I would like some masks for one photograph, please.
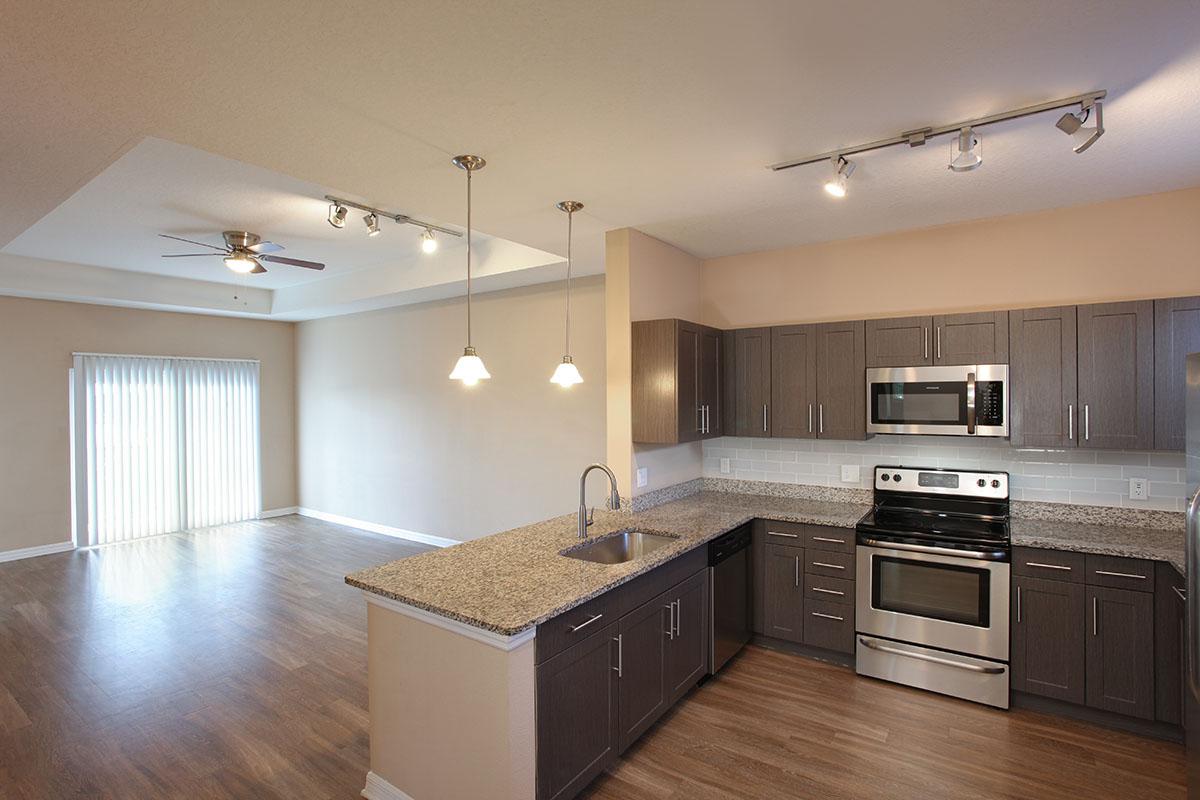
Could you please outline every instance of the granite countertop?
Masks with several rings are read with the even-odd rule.
[[[758,517],[852,529],[869,509],[869,505],[753,495],[704,492],[636,513],[597,511],[589,534],[592,540],[629,527],[676,536],[679,541],[625,564],[603,565],[561,556],[559,552],[578,544],[576,514],[570,514],[357,572],[346,577],[347,584],[436,614],[503,635],[516,635]]]
[[[1164,561],[1175,567],[1181,574],[1185,574],[1185,533],[1183,527],[1164,529],[1120,526],[1108,524],[1039,519],[1012,518],[1010,524],[1011,541],[1014,546],[1033,547]]]

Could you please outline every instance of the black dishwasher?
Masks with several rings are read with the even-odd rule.
[[[750,556],[751,524],[746,524],[710,542],[708,549],[711,636],[709,654],[709,673],[716,674],[751,638]]]

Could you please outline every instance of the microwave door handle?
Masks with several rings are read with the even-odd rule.
[[[976,432],[976,372],[967,372],[966,404],[967,422],[967,435],[974,435]]]

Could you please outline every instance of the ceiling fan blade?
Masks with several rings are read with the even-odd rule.
[[[158,234],[160,237],[167,238],[201,246],[207,247],[224,252],[228,252],[226,247],[221,247],[176,236],[165,234]]]
[[[251,270],[249,274],[262,274],[267,272],[267,270],[260,262],[259,264],[256,259],[256,267]]]
[[[228,254],[224,252],[218,253],[203,253],[181,254],[164,254],[160,257],[168,258],[189,257],[199,257],[224,256]]]
[[[323,270],[325,265],[320,263],[278,256],[266,255],[260,259],[270,262],[300,267],[317,270]]]
[[[275,243],[267,241],[265,241],[249,247],[246,249],[258,254],[266,254],[276,252],[285,249],[284,247]]]

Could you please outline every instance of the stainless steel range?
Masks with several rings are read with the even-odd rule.
[[[1009,705],[1009,596],[1010,588],[1009,484],[1008,473],[878,466],[874,472],[874,508],[857,524],[856,672],[1006,709]]]

